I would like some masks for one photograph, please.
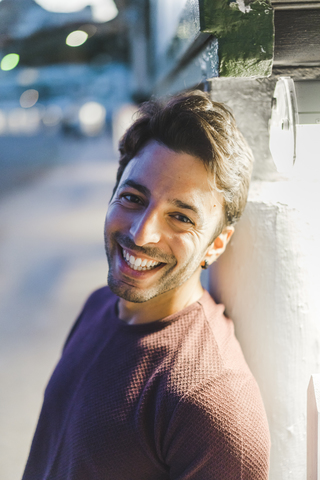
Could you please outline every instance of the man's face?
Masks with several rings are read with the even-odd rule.
[[[173,291],[185,282],[200,274],[200,265],[222,218],[222,200],[219,194],[213,190],[208,179],[208,174],[201,160],[188,154],[173,151],[155,141],[151,141],[130,161],[124,171],[118,187],[108,208],[105,226],[105,243],[109,266],[108,284],[114,293],[130,302],[143,302],[169,291]]]

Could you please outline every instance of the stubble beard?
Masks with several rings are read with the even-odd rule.
[[[135,303],[143,303],[148,301],[175,288],[179,287],[189,279],[196,271],[200,262],[196,264],[194,268],[189,268],[190,262],[188,262],[175,273],[172,272],[176,266],[176,263],[171,266],[167,271],[163,273],[163,276],[156,280],[156,284],[143,290],[125,283],[121,280],[115,279],[113,271],[112,262],[113,254],[105,235],[105,249],[108,261],[109,268],[108,273],[108,285],[113,293],[127,301]],[[114,255],[118,255],[117,251]],[[166,268],[166,266],[161,268]]]

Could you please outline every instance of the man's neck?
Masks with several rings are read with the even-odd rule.
[[[200,278],[196,281],[187,281],[182,285],[174,289],[157,296],[148,301],[141,303],[133,303],[120,298],[119,307],[119,318],[130,324],[140,324],[153,322],[183,310],[184,308],[200,299],[203,294],[203,289],[200,282]]]

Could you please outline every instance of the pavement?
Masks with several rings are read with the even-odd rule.
[[[1,198],[0,207],[0,403],[0,480],[17,480],[21,478],[40,410],[45,386],[60,355],[63,343],[85,300],[92,290],[106,284],[107,266],[103,243],[103,223],[115,178],[117,165],[115,161],[92,160],[84,155],[78,162],[54,168],[32,183]]]

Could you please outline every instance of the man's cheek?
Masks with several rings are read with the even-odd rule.
[[[121,212],[118,206],[116,205],[110,205],[107,212],[105,223],[105,229],[106,231],[117,228],[119,224],[120,225],[122,217]]]

